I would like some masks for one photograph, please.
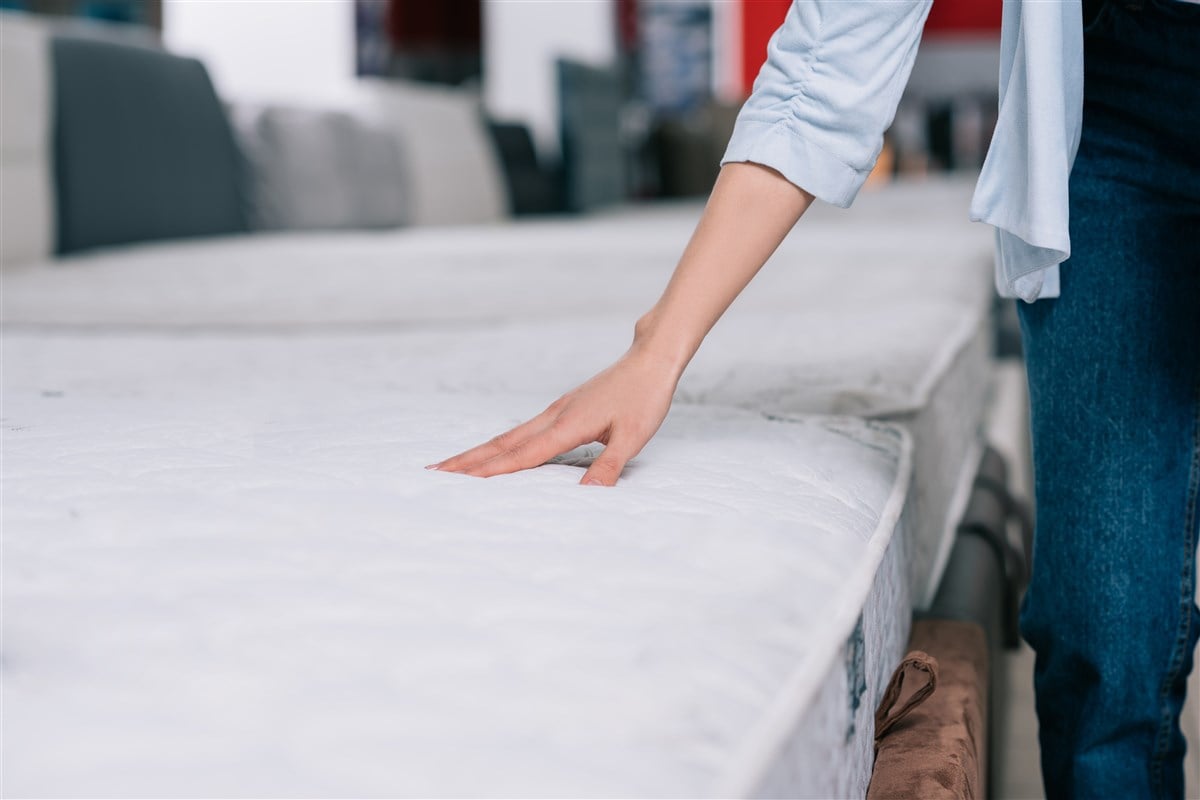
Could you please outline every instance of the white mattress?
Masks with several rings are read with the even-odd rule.
[[[327,332],[420,331],[416,339],[398,339],[382,369],[403,382],[404,364],[415,357],[444,362],[438,380],[461,388],[509,387],[546,394],[565,390],[607,364],[627,346],[633,322],[660,293],[700,211],[698,204],[683,203],[517,225],[372,233],[259,236],[126,248],[7,273],[2,303],[9,330]],[[981,449],[979,432],[990,367],[991,238],[987,228],[965,219],[971,184],[966,181],[929,181],[864,195],[851,213],[817,205],[714,330],[685,376],[679,397],[688,402],[737,406],[779,415],[829,413],[901,420],[916,438],[915,534],[909,577],[919,607],[931,603]]]
[[[97,558],[107,602],[73,588],[48,606],[28,600],[29,647],[51,653],[12,682],[21,655],[6,620],[6,709],[27,704],[157,703],[182,684],[205,688],[159,719],[143,709],[109,739],[118,757],[89,763],[82,746],[122,712],[110,704],[74,737],[79,755],[61,779],[94,792],[169,794],[168,768],[199,776],[199,792],[401,794],[860,796],[872,762],[872,711],[907,638],[910,608],[928,601],[974,464],[990,353],[988,237],[980,228],[940,224],[938,213],[970,188],[935,185],[866,197],[856,222],[818,208],[712,333],[686,374],[668,425],[629,467],[620,489],[582,501],[575,467],[552,467],[486,482],[405,472],[521,421],[624,350],[635,318],[657,295],[696,217],[691,205],[478,231],[239,238],[112,252],[5,274],[5,418],[5,461],[5,531],[27,528],[23,585],[6,573],[5,597],[32,597],[59,578],[38,565],[71,556],[79,578]],[[656,611],[685,582],[676,554],[688,552],[698,529],[723,572],[695,608],[724,623],[709,635]],[[30,743],[3,745],[31,762],[25,786],[68,792],[44,757],[70,711],[29,724]],[[197,676],[177,664],[185,644],[147,651],[166,632],[165,611],[141,607],[151,595],[185,616],[179,637],[208,645]],[[876,520],[863,551],[822,555],[845,538],[846,506]],[[58,618],[78,627],[92,608],[109,609],[112,630],[93,624],[78,647],[52,633]],[[757,572],[776,540],[759,532],[797,529],[798,550],[781,549],[778,580]],[[287,677],[252,636],[325,667]],[[612,597],[614,573],[584,577],[578,556],[598,565],[642,558]],[[378,597],[412,603],[438,624],[364,606]],[[75,555],[51,543],[87,521],[87,549]],[[220,590],[231,580],[250,602],[243,628]],[[533,618],[530,604],[565,593],[563,617]],[[492,562],[537,581],[473,581]],[[338,621],[364,619],[342,635],[308,595],[331,600]],[[165,765],[136,786],[120,759]],[[895,419],[904,425],[813,419],[812,413]],[[238,540],[250,542],[251,566],[230,574]],[[390,665],[420,644],[416,678]],[[480,664],[462,654],[500,624]],[[659,639],[703,647],[657,659]],[[130,675],[140,669],[163,684],[141,696]],[[108,634],[136,648],[111,670],[99,662],[121,651]],[[309,708],[288,708],[288,698],[333,693]],[[289,540],[297,544],[277,575],[271,561]],[[268,731],[297,729],[312,735],[281,743]],[[821,489],[780,487],[799,472]],[[578,555],[561,547],[562,534],[587,541]],[[859,470],[888,488],[867,497]],[[467,630],[444,623],[459,614],[482,622]],[[360,689],[336,682],[341,669],[363,680]],[[199,561],[175,564],[180,540]],[[257,595],[245,587],[256,573],[267,581]],[[222,660],[249,647],[259,660]],[[398,751],[415,766],[395,775]],[[278,695],[246,699],[279,681]],[[414,577],[411,588],[395,589],[395,576]],[[533,674],[551,686],[531,696]],[[390,720],[411,708],[411,728]],[[315,643],[332,636],[342,656]],[[172,598],[171,582],[194,590]],[[203,558],[210,538],[220,558]],[[271,613],[287,627],[269,631]]]
[[[748,411],[678,405],[618,490],[578,487],[579,466],[557,465],[486,481],[420,469],[451,446],[473,442],[526,411],[533,395],[432,393],[318,381],[339,349],[310,339],[290,379],[284,367],[260,376],[238,339],[176,342],[182,370],[159,370],[173,343],[9,334],[4,345],[4,681],[6,789],[15,796],[339,795],[344,796],[687,796],[766,793],[782,780],[799,795],[862,794],[871,766],[870,715],[908,634],[901,517],[911,467],[909,437],[897,427],[848,419],[768,420]],[[239,370],[244,382],[212,381],[213,370]],[[860,661],[845,663],[847,638]],[[807,737],[825,744],[795,751]]]
[[[266,234],[140,245],[7,269],[1,309],[7,325],[104,328],[269,329],[371,329],[571,317],[612,312],[632,317],[645,311],[661,292],[698,218],[700,206],[686,202],[592,216],[463,228],[406,229],[392,232]],[[865,288],[891,298],[935,297],[971,306],[987,302],[991,295],[991,237],[986,227],[966,221],[971,185],[966,182],[933,182],[862,195],[852,211],[815,206],[734,305],[735,313],[854,306]]]
[[[982,450],[982,414],[992,381],[992,331],[986,310],[935,297],[897,304],[893,297],[862,291],[856,304],[788,313],[736,313],[719,323],[684,374],[675,401],[701,405],[744,408],[777,418],[818,414],[846,415],[903,422],[914,436],[915,468],[910,512],[913,526],[907,579],[919,608],[931,603],[966,502]],[[384,338],[349,335],[343,339],[344,381],[384,380],[392,385],[411,385],[410,374],[452,391],[481,391],[491,388],[536,393],[539,399],[527,408],[526,418],[537,413],[552,399],[596,373],[624,351],[629,339],[627,319],[611,316],[494,325],[472,330],[407,332]],[[286,349],[278,348],[262,362],[285,358]],[[270,350],[268,338],[257,345]]]

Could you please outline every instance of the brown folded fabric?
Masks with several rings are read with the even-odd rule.
[[[875,741],[877,750],[880,741],[911,711],[923,702],[935,690],[937,683],[937,660],[922,651],[917,650],[909,653],[896,669],[886,689],[875,717]]]
[[[876,762],[867,795],[868,800],[966,798],[972,799],[985,797],[986,753],[986,702],[988,687],[988,651],[984,630],[975,623],[951,620],[920,620],[914,623],[910,644],[913,649],[895,671],[876,716]]]

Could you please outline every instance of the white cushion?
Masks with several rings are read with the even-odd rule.
[[[6,155],[46,149],[48,141],[51,97],[50,92],[50,70],[47,33],[44,26],[26,15],[0,12],[0,99],[3,105],[3,112],[0,116],[0,152]]]
[[[396,137],[374,124],[347,112],[270,106],[264,107],[236,106],[231,115],[241,145],[248,159],[251,177],[252,222],[256,228],[272,230],[297,229],[376,228],[396,227],[407,223],[408,191],[401,152]]]
[[[54,215],[53,192],[47,155],[43,152],[23,158],[4,156],[0,161],[0,264],[9,265],[42,260],[50,256],[54,249]]]
[[[499,161],[485,129],[478,94],[465,90],[400,82],[365,80],[362,85],[362,101],[365,112],[375,117],[400,138],[412,192],[412,223],[418,225],[443,224],[463,224],[499,221],[508,215],[508,200]]]
[[[22,14],[0,12],[0,207],[3,211],[0,227],[0,265],[46,258],[54,250],[54,211],[50,139],[51,99],[51,72],[46,28],[33,18]]]

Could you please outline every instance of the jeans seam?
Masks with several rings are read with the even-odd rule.
[[[1183,573],[1181,583],[1181,616],[1179,628],[1167,672],[1160,687],[1159,702],[1162,712],[1151,762],[1151,783],[1157,788],[1162,789],[1162,771],[1166,756],[1174,716],[1167,704],[1167,697],[1180,672],[1188,643],[1195,592],[1194,580],[1196,567],[1192,558],[1188,557],[1192,547],[1193,532],[1197,523],[1197,513],[1200,502],[1200,376],[1197,376],[1193,392],[1193,417],[1192,450],[1185,512]]]

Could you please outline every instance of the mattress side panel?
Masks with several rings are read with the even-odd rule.
[[[911,518],[905,513],[887,549],[854,631],[842,648],[841,657],[825,676],[814,702],[796,722],[791,736],[762,776],[752,795],[756,798],[830,798],[865,796],[874,763],[874,715],[893,670],[903,657],[911,626],[911,602],[906,565]]]

